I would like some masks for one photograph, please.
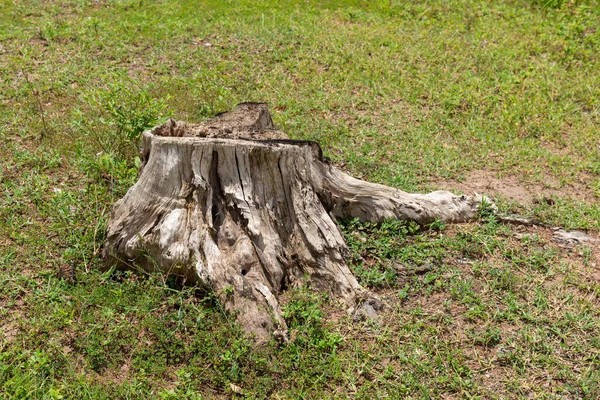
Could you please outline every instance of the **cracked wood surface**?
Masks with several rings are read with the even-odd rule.
[[[449,192],[435,192],[428,194],[409,194],[396,189],[355,179],[342,172],[323,159],[320,146],[316,142],[290,140],[274,127],[265,104],[246,102],[233,111],[197,125],[171,120],[143,134],[142,165],[138,182],[113,207],[107,229],[107,240],[104,252],[106,264],[127,268],[136,265],[150,271],[156,270],[181,275],[214,291],[229,312],[236,314],[239,322],[260,340],[266,340],[274,331],[285,332],[286,326],[279,307],[278,295],[307,276],[312,285],[344,300],[349,308],[372,296],[358,284],[345,262],[348,250],[334,218],[359,218],[364,221],[381,221],[386,218],[413,220],[423,225],[439,219],[449,222],[466,221],[475,215],[482,198],[454,195]]]

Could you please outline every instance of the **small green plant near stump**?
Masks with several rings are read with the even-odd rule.
[[[76,129],[80,129],[89,140],[94,149],[98,149],[103,153],[120,161],[129,160],[138,155],[138,148],[142,132],[147,129],[164,121],[167,113],[166,98],[156,98],[151,96],[147,90],[128,79],[122,77],[114,83],[108,84],[106,89],[86,93],[82,96],[87,109],[79,108],[74,110],[78,117],[74,123]]]

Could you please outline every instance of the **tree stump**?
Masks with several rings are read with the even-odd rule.
[[[113,207],[107,229],[107,239],[103,254],[107,265],[122,268],[141,267],[146,270],[180,275],[215,292],[227,311],[234,313],[240,323],[260,340],[268,339],[275,330],[285,338],[286,324],[281,314],[277,296],[306,276],[312,285],[344,300],[351,308],[372,297],[358,283],[345,262],[348,251],[335,218],[358,218],[363,221],[381,221],[387,218],[395,218],[427,224],[439,219],[448,222],[465,222],[476,214],[481,197],[458,196],[444,190],[426,194],[409,194],[396,189],[352,178],[329,163],[316,142],[291,140],[274,126],[266,105],[259,103],[243,103],[234,110],[200,124],[193,124],[172,120],[143,133],[142,160],[138,182]]]

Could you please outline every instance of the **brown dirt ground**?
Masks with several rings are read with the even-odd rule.
[[[508,200],[517,202],[523,204],[531,203],[543,199],[550,199],[554,197],[568,197],[583,201],[597,201],[592,192],[582,184],[576,183],[565,185],[561,187],[560,183],[549,177],[544,184],[538,183],[528,183],[516,176],[512,175],[499,178],[497,172],[484,170],[474,170],[465,174],[465,178],[460,181],[452,179],[448,180],[434,180],[430,185],[436,188],[469,194],[475,192],[493,197],[500,196]]]

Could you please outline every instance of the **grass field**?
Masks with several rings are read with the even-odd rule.
[[[100,271],[99,253],[110,208],[136,180],[139,132],[167,117],[198,122],[245,101],[268,101],[276,124],[292,138],[317,140],[334,163],[355,176],[410,191],[476,187],[495,197],[500,210],[534,217],[555,226],[585,230],[597,237],[600,223],[600,7],[596,1],[529,0],[483,1],[290,1],[0,0],[0,394],[5,398],[275,398],[490,398],[597,399],[600,392],[600,250],[597,244],[566,247],[551,241],[552,230],[503,224],[485,212],[473,224],[436,225],[424,230],[392,220],[379,226],[340,221],[353,255],[349,261],[361,284],[378,293],[388,305],[379,322],[353,322],[337,302],[306,287],[285,294],[285,317],[296,339],[291,344],[256,347],[213,298],[165,277]],[[58,273],[73,268],[75,283]]]

